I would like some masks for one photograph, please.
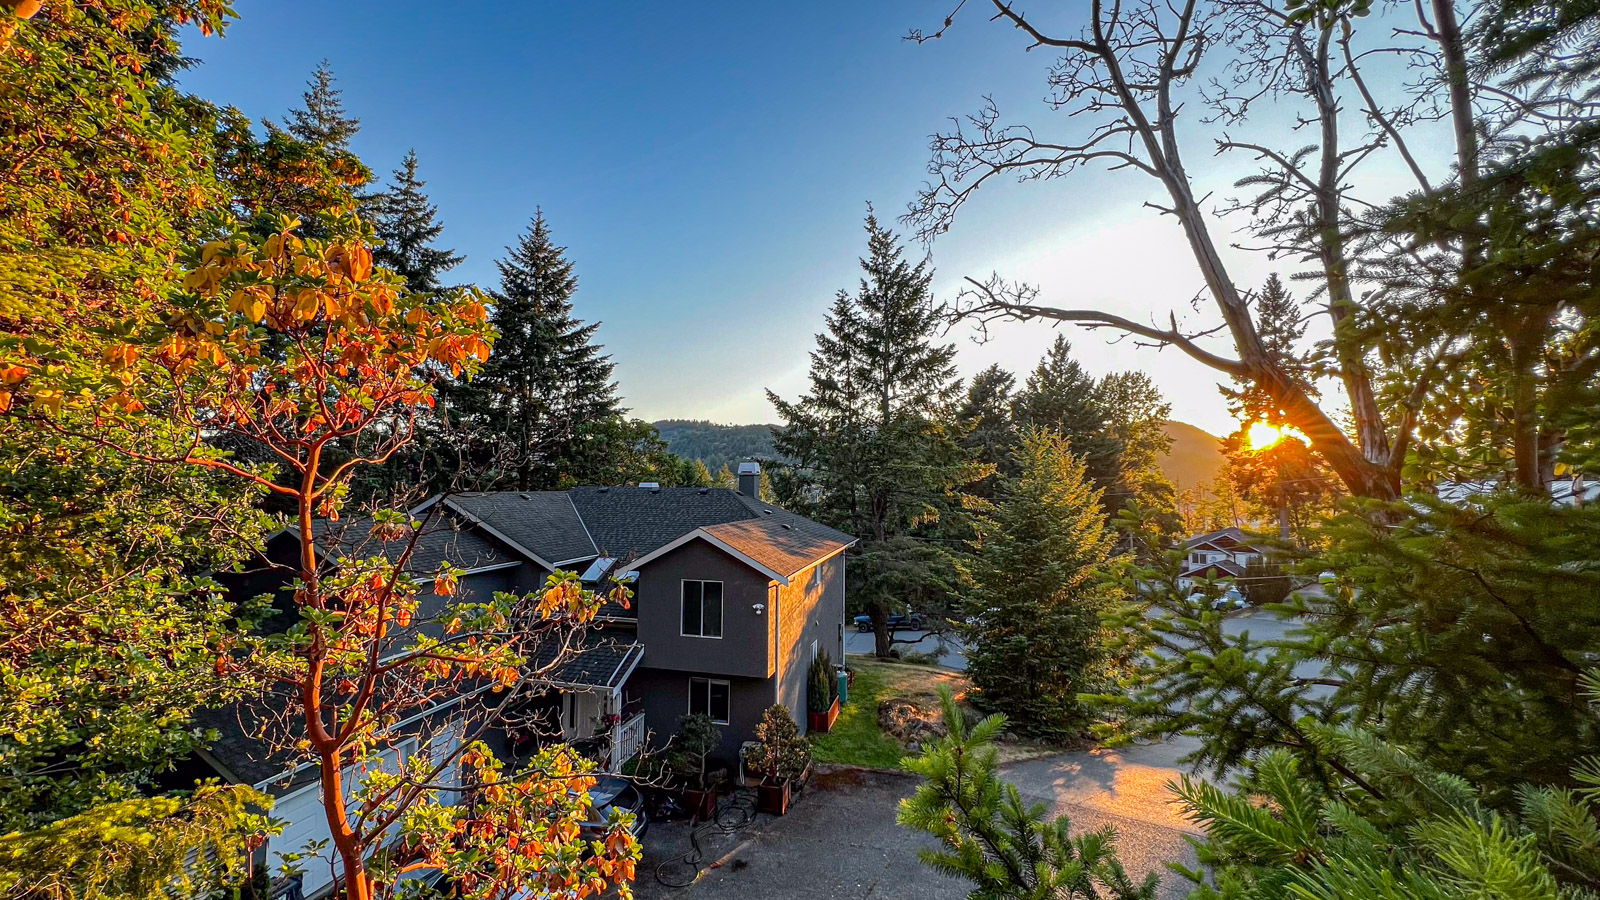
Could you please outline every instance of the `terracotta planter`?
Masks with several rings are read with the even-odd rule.
[[[785,814],[800,787],[807,783],[812,773],[812,762],[808,760],[803,770],[797,778],[780,780],[766,776],[757,787],[757,811],[781,816]]]
[[[779,816],[785,815],[792,800],[792,792],[793,782],[789,780],[776,781],[772,779],[764,779],[757,787],[757,811]]]
[[[829,709],[824,712],[808,712],[808,731],[815,734],[826,733],[830,731],[840,712],[840,704],[839,699],[835,697]]]
[[[683,789],[682,794],[682,803],[683,809],[694,818],[704,821],[714,818],[717,812],[717,794],[716,790]]]

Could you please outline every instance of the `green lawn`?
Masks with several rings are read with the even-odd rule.
[[[817,761],[880,768],[901,768],[900,761],[905,752],[899,742],[883,733],[878,726],[878,708],[881,701],[892,697],[905,698],[935,712],[939,708],[938,691],[940,686],[949,686],[960,701],[970,686],[964,674],[936,667],[878,660],[867,656],[851,656],[847,662],[857,673],[850,695],[850,701],[843,709],[831,732],[814,739],[814,757]]]
[[[878,726],[877,713],[879,703],[888,694],[889,678],[883,664],[852,659],[851,664],[857,673],[848,702],[843,708],[831,732],[814,738],[813,753],[816,761],[880,768],[898,768],[904,750],[899,743],[882,732]]]

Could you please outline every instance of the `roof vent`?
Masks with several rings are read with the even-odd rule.
[[[783,523],[782,526],[783,528],[793,530],[793,525],[789,523]]]
[[[530,495],[526,493],[519,494],[521,499],[526,500],[530,500],[532,499]]]
[[[698,488],[698,493],[701,495],[707,495],[709,492],[709,488],[705,487]]]
[[[610,487],[599,487],[597,493],[608,493]]]
[[[642,489],[657,492],[660,490],[660,486],[659,482],[641,482],[639,486]]]

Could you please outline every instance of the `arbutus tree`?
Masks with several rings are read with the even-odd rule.
[[[1155,178],[1169,199],[1155,208],[1180,223],[1217,321],[1187,329],[1171,314],[1164,323],[1041,303],[1037,287],[971,277],[952,314],[975,321],[1049,319],[1123,331],[1150,345],[1170,346],[1258,391],[1271,403],[1274,420],[1296,426],[1354,495],[1392,499],[1419,441],[1437,439],[1449,426],[1418,429],[1430,406],[1493,382],[1502,401],[1482,415],[1497,422],[1503,468],[1527,489],[1547,481],[1561,436],[1541,427],[1539,407],[1547,393],[1593,370],[1595,350],[1564,317],[1585,313],[1583,292],[1569,290],[1530,304],[1516,297],[1517,285],[1549,282],[1581,256],[1574,245],[1592,191],[1536,189],[1590,183],[1593,172],[1548,162],[1545,180],[1513,176],[1538,157],[1539,141],[1570,150],[1593,117],[1588,71],[1566,81],[1497,77],[1493,67],[1476,64],[1455,3],[1435,0],[1368,16],[1368,2],[1275,5],[1251,0],[1092,2],[1083,27],[1060,33],[1003,0],[988,0],[994,18],[1021,31],[1035,47],[1061,54],[1050,75],[1050,107],[1072,121],[1063,137],[1004,122],[992,101],[952,131],[933,137],[932,178],[907,214],[926,240],[946,231],[974,192],[996,175],[1046,181],[1096,166]],[[1302,261],[1330,336],[1307,363],[1276,352],[1253,314],[1253,294],[1237,287],[1214,231],[1215,221],[1186,165],[1186,142],[1193,126],[1211,127],[1217,153],[1249,155],[1260,171],[1239,183],[1257,194],[1223,203],[1220,212],[1244,217],[1249,250]],[[1364,195],[1362,178],[1379,163],[1410,175],[1416,189],[1399,201]],[[1348,430],[1309,386],[1307,375],[1337,381],[1351,412]],[[1264,102],[1294,108],[1287,134],[1263,136],[1251,113]],[[1451,152],[1440,161],[1417,150],[1436,122],[1448,136]],[[910,34],[917,42],[940,38],[967,4],[960,3],[937,32]],[[1233,343],[1232,356],[1212,348],[1203,338],[1221,331]],[[1567,252],[1538,253],[1526,234]],[[1407,71],[1413,80],[1396,79],[1384,66]]]
[[[203,246],[159,325],[132,326],[107,350],[109,376],[89,380],[46,359],[21,360],[14,390],[18,406],[44,421],[83,422],[59,414],[69,408],[94,414],[94,427],[76,436],[132,455],[147,404],[192,430],[186,451],[150,462],[213,471],[290,500],[294,549],[291,624],[280,632],[218,640],[217,672],[253,684],[277,713],[262,710],[263,732],[272,749],[317,773],[344,896],[356,900],[392,895],[402,876],[436,872],[476,899],[518,896],[524,891],[590,897],[631,880],[638,849],[622,818],[613,819],[598,840],[583,840],[593,766],[561,748],[540,751],[522,772],[509,773],[478,738],[562,660],[603,600],[566,572],[550,576],[544,589],[526,596],[457,597],[460,570],[446,561],[430,573],[417,571],[414,555],[428,526],[405,511],[378,511],[368,520],[340,522],[348,480],[361,466],[380,464],[406,444],[440,377],[470,375],[491,352],[486,307],[474,292],[407,294],[399,277],[373,266],[371,251],[356,237],[303,241],[291,219],[262,241],[243,231]],[[291,477],[228,458],[210,439],[225,434],[260,442]],[[134,376],[140,360],[153,363],[164,384]]]

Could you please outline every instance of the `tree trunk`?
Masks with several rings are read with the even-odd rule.
[[[344,801],[339,752],[335,751],[321,759],[321,787],[326,818],[329,825],[333,844],[340,857],[344,874],[342,888],[345,900],[371,900],[372,891],[358,838],[349,825],[347,808]]]
[[[871,619],[874,634],[875,654],[878,658],[885,659],[890,658],[892,653],[892,634],[889,630],[887,622],[888,616],[888,602],[884,600],[875,600],[869,608],[868,613]]]
[[[1512,433],[1514,482],[1521,490],[1536,493],[1543,490],[1540,420],[1538,413],[1537,366],[1545,330],[1535,321],[1527,321],[1509,335],[1512,376]]]

